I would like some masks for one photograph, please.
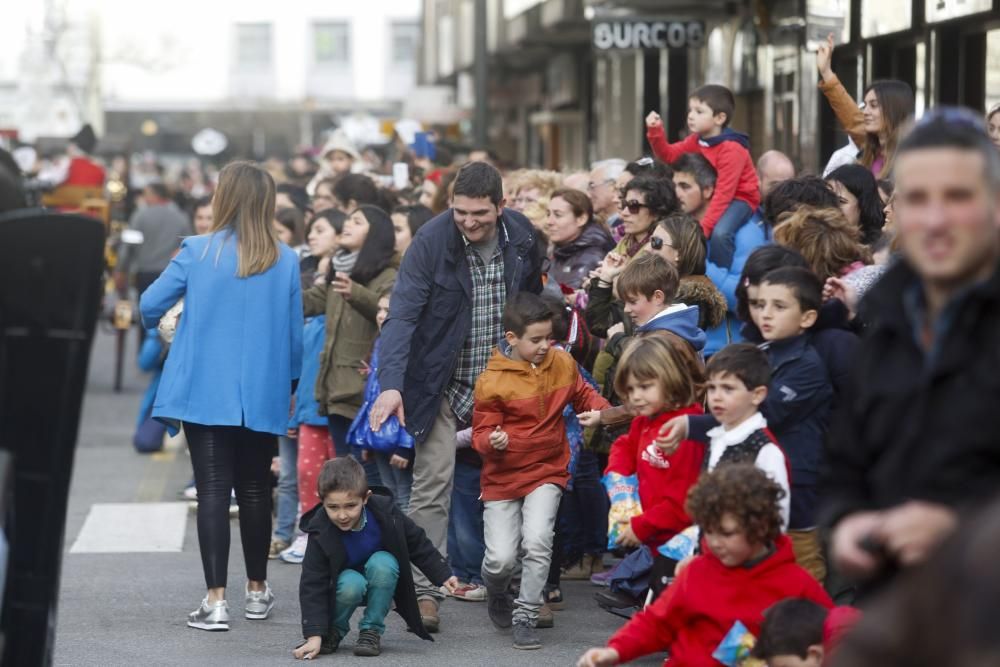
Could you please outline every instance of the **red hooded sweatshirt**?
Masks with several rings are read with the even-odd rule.
[[[619,437],[612,445],[605,474],[611,472],[627,475],[637,474],[639,495],[643,513],[630,521],[632,529],[638,539],[655,549],[693,523],[684,509],[687,493],[699,477],[705,450],[703,445],[689,440],[683,441],[674,454],[665,457],[654,442],[662,425],[670,419],[681,415],[702,414],[701,405],[692,405],[676,411],[665,412],[652,418],[640,416],[633,419],[628,433]]]
[[[695,558],[654,603],[636,615],[609,640],[608,646],[618,651],[621,664],[655,652],[670,651],[669,667],[717,667],[721,664],[711,656],[736,622],[740,621],[755,637],[759,635],[764,611],[773,604],[787,598],[807,598],[829,609],[834,605],[828,595],[810,574],[797,565],[789,538],[781,534],[776,543],[776,551],[754,566],[726,567],[709,550]]]
[[[700,136],[693,133],[681,141],[671,144],[667,142],[663,126],[647,129],[647,138],[655,156],[663,162],[672,163],[685,153],[698,153],[705,157],[718,173],[714,193],[701,222],[706,238],[710,238],[716,224],[733,200],[739,200],[748,204],[753,212],[760,206],[759,180],[748,148],[749,143],[745,135],[727,129],[720,135],[707,140],[701,140]]]

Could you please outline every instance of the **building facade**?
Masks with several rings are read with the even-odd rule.
[[[472,109],[475,3],[483,3],[488,17],[489,135],[492,146],[512,164],[576,170],[605,157],[634,158],[646,152],[643,119],[650,109],[660,111],[672,141],[684,133],[688,92],[707,82],[730,86],[738,100],[732,126],[750,134],[754,156],[773,146],[789,154],[803,170],[817,171],[845,140],[816,84],[815,48],[832,31],[838,45],[833,66],[849,91],[860,99],[864,84],[878,78],[900,78],[915,88],[918,113],[934,104],[962,104],[981,110],[1000,96],[1000,0],[518,0],[423,0],[420,77],[423,84],[453,86],[460,107]]]

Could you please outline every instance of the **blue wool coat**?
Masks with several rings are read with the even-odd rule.
[[[253,431],[283,435],[288,424],[292,382],[299,377],[302,357],[303,313],[297,253],[282,244],[278,262],[263,273],[244,278],[237,277],[236,237],[223,232],[186,238],[174,260],[140,298],[140,308],[144,326],[151,328],[178,299],[185,297],[184,307],[153,406],[153,416],[166,423],[173,434],[181,421],[214,426],[244,426]]]

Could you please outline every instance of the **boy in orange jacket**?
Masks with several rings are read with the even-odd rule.
[[[473,447],[484,457],[481,479],[486,549],[481,572],[488,591],[488,611],[491,621],[499,628],[513,627],[515,649],[536,649],[542,647],[535,628],[550,564],[555,521],[562,492],[568,480],[569,445],[562,413],[567,404],[573,404],[584,427],[598,424],[601,410],[612,406],[581,377],[575,360],[568,353],[551,348],[552,314],[546,303],[534,294],[522,292],[509,299],[502,318],[506,338],[492,356],[476,383],[473,422]],[[520,593],[515,603],[508,591],[510,580],[523,550]]]

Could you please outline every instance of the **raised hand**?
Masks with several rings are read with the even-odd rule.
[[[832,65],[832,55],[834,48],[834,38],[832,33],[829,33],[824,43],[819,44],[816,56],[817,68],[821,76],[824,80],[828,80],[833,77]]]
[[[650,129],[662,127],[662,120],[659,114],[656,111],[652,111],[646,116],[645,121],[647,129]]]

